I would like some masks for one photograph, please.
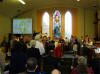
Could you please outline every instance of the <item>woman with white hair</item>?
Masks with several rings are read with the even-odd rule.
[[[78,64],[77,67],[72,70],[71,74],[94,74],[93,70],[88,67],[87,64],[87,58],[86,58],[83,56],[79,56],[77,62],[78,60]]]
[[[41,39],[41,35],[39,34],[35,36],[36,43],[35,48],[38,48],[40,52],[40,55],[43,55],[45,52],[45,48],[44,50],[43,42],[42,44],[40,37]]]

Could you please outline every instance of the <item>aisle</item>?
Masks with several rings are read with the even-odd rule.
[[[71,70],[71,66],[74,65],[74,67],[77,63],[77,60],[76,62],[77,57],[74,56],[72,51],[67,51],[69,52],[64,52],[64,57],[63,55],[60,59],[60,70],[62,73],[63,74],[70,74]]]

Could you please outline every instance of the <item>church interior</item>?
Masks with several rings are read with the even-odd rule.
[[[100,74],[100,0],[0,0],[0,74]]]

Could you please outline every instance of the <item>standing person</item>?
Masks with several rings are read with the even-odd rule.
[[[19,40],[23,48],[23,51],[26,52],[27,51],[27,47],[24,41],[24,36],[22,34],[19,38]]]
[[[73,44],[73,48],[74,56],[77,56],[78,46],[78,42],[76,38],[75,41]]]
[[[40,56],[41,55],[45,54],[45,50],[43,44],[40,39],[41,36],[40,35],[36,35],[35,37],[36,43],[35,48],[38,48],[40,52]]]
[[[66,36],[65,41],[65,48],[63,49],[67,49],[64,51],[69,50],[69,45],[70,41]]]
[[[65,41],[65,45],[68,46],[69,42],[69,40],[66,36]]]
[[[55,40],[55,45],[54,54],[56,58],[60,58],[61,57],[60,53],[62,53],[60,51],[61,47],[61,43],[58,42],[58,40]]]
[[[71,35],[70,42],[70,50],[73,50],[73,47],[74,37],[75,36]]]
[[[81,47],[84,47],[85,45],[85,41],[83,36],[81,36]]]
[[[43,43],[46,54],[48,54],[49,49],[48,51],[48,45],[47,36],[43,36],[42,43]]]
[[[11,49],[11,50],[15,47],[16,43],[20,41],[19,39],[19,35],[12,35],[12,39],[10,44],[11,46],[10,45]]]
[[[31,40],[30,43],[30,48],[28,48],[27,52],[27,56],[30,57],[35,57],[39,62],[40,57],[41,59],[40,53],[38,48],[35,48],[36,42],[35,40]]]
[[[89,42],[89,38],[87,34],[85,40],[85,46],[87,47]]]
[[[16,43],[13,47],[12,51],[11,52],[11,66],[10,64],[11,68],[11,74],[17,74],[26,70],[25,65],[27,60],[27,56],[25,52],[23,52],[23,49],[21,48],[23,48],[21,44],[19,43],[21,42],[16,42]]]
[[[49,50],[54,50],[55,46],[55,42],[54,39],[51,39],[48,44],[49,46]]]

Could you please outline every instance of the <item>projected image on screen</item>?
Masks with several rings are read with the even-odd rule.
[[[13,22],[13,34],[32,34],[32,19],[14,19]]]

